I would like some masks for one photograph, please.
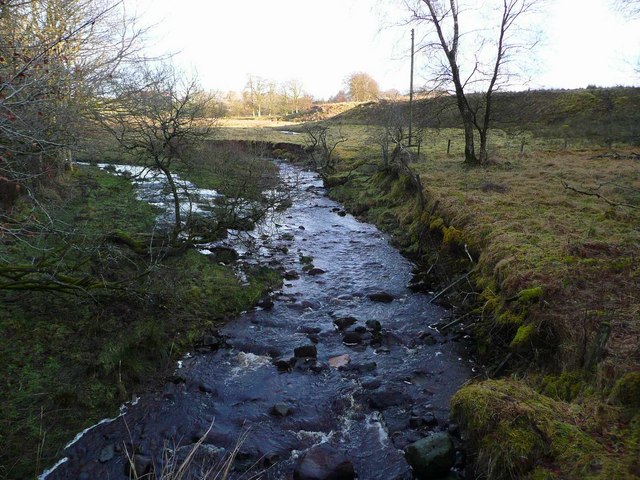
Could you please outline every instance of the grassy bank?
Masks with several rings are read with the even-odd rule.
[[[478,472],[493,478],[630,478],[638,474],[638,401],[638,385],[640,322],[640,177],[632,146],[621,149],[615,154],[599,148],[555,150],[538,137],[535,151],[521,153],[505,131],[494,132],[493,164],[480,168],[465,167],[459,155],[443,155],[440,131],[426,130],[422,157],[410,167],[420,175],[428,203],[422,211],[410,181],[396,172],[376,166],[375,127],[341,125],[332,127],[352,135],[340,153],[343,171],[331,193],[359,214],[393,234],[396,241],[431,273],[427,280],[436,292],[462,276],[463,280],[450,292],[452,304],[468,303],[464,321],[475,334],[479,356],[488,364],[487,375],[505,379],[476,383],[462,389],[453,401],[454,412],[476,454]],[[601,195],[595,196],[578,193],[573,189]]]
[[[332,195],[354,212],[391,233],[395,242],[421,264],[424,285],[436,291],[456,283],[441,299],[465,308],[453,311],[475,335],[478,356],[487,364],[484,374],[459,391],[452,401],[454,418],[462,426],[478,474],[490,478],[635,478],[640,476],[640,349],[640,186],[637,117],[638,89],[590,89],[575,91],[534,92],[502,95],[495,108],[500,118],[488,141],[492,164],[474,169],[462,164],[462,135],[451,112],[437,118],[429,112],[443,111],[437,103],[426,101],[418,109],[423,136],[419,159],[409,166],[419,174],[427,200],[422,210],[413,183],[392,168],[382,167],[380,143],[387,118],[382,104],[364,104],[325,123],[335,137],[348,138],[336,148],[339,171],[330,181]],[[269,131],[261,130],[260,137],[269,139]],[[303,144],[302,135],[289,140]]]
[[[50,234],[46,240],[48,252],[66,252],[59,261],[66,268],[72,263],[77,272],[99,277],[114,287],[109,289],[95,288],[86,293],[66,294],[30,291],[0,291],[0,350],[3,363],[0,418],[0,478],[32,478],[60,457],[62,448],[77,432],[103,418],[115,414],[120,403],[162,380],[181,353],[200,344],[204,334],[212,332],[221,322],[245,309],[280,282],[280,276],[270,270],[257,268],[249,274],[249,285],[241,285],[231,268],[192,250],[176,251],[161,257],[149,256],[145,250],[156,213],[150,206],[136,199],[129,181],[91,168],[79,168],[62,179],[48,194],[48,211],[55,225],[66,227],[64,235]],[[13,242],[5,238],[0,246],[3,262],[19,263],[42,254],[41,245]],[[26,204],[21,207],[28,213],[31,208]],[[130,247],[142,244],[142,249]]]

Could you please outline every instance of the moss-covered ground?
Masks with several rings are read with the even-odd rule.
[[[279,284],[280,276],[272,270],[257,268],[249,274],[249,284],[241,284],[232,269],[192,250],[171,251],[163,256],[150,255],[147,248],[156,213],[149,205],[137,200],[129,181],[92,168],[81,167],[63,177],[47,194],[47,211],[60,233],[34,238],[32,242],[16,242],[7,237],[0,239],[0,254],[3,265],[24,263],[50,252],[66,252],[57,259],[62,270],[72,266],[76,274],[98,277],[113,287],[72,294],[47,291],[0,291],[0,356],[3,366],[0,376],[0,478],[33,478],[60,457],[62,448],[77,432],[103,418],[115,414],[120,404],[161,381],[171,370],[176,358],[199,343],[203,336],[224,321],[255,303],[265,292]],[[30,205],[22,205],[26,214],[32,211]],[[202,181],[204,187],[212,187],[211,182]]]

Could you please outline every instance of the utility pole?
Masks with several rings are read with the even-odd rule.
[[[412,128],[413,106],[413,87],[414,65],[414,29],[411,29],[411,61],[410,84],[410,88],[409,111],[409,117],[408,140],[408,146],[412,146]]]

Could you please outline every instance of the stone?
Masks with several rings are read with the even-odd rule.
[[[354,330],[356,333],[363,334],[367,332],[367,331],[366,327],[362,326],[358,326],[354,328]]]
[[[337,212],[338,215],[342,217],[345,217],[347,214],[347,212],[343,210],[341,210]]]
[[[238,260],[239,256],[237,252],[233,248],[221,246],[218,246],[209,248],[209,251],[213,254],[216,261],[221,262],[227,264],[232,263]]]
[[[370,329],[371,331],[375,332],[379,332],[382,330],[382,326],[380,322],[377,320],[367,320],[365,323],[366,327]]]
[[[348,346],[353,345],[359,345],[361,342],[361,336],[359,333],[355,332],[348,332],[344,334],[343,339],[343,343]]]
[[[307,345],[299,347],[294,349],[294,356],[298,358],[317,358],[317,347],[314,345]]]
[[[382,381],[378,378],[374,378],[374,379],[363,382],[362,385],[363,388],[369,390],[374,390],[380,387],[382,383]]]
[[[425,424],[426,425],[430,427],[434,427],[438,425],[438,421],[436,417],[432,413],[428,413],[424,415],[422,419]]]
[[[416,417],[411,417],[409,421],[409,426],[414,429],[419,428],[424,425],[424,420],[420,417],[414,416]]]
[[[257,302],[256,306],[263,308],[265,310],[269,310],[273,308],[274,307],[274,303],[272,299],[268,297],[266,297],[261,299]]]
[[[326,444],[322,444],[308,450],[305,454],[301,456],[295,467],[293,475],[294,480],[351,480],[356,478],[355,471],[352,463],[341,453],[332,447]]]
[[[101,463],[105,463],[114,458],[115,454],[115,449],[113,444],[109,444],[111,445],[108,445],[102,449],[99,455],[99,462]]]
[[[326,271],[320,268],[314,267],[315,268],[311,268],[307,273],[312,276],[315,276],[320,275],[326,273]]]
[[[288,371],[291,369],[291,365],[289,361],[285,359],[277,359],[274,363],[278,371],[283,372]]]
[[[218,346],[219,346],[220,342],[219,338],[213,335],[208,334],[203,336],[203,346],[208,347],[214,348]]]
[[[380,410],[394,406],[398,406],[410,401],[407,395],[400,391],[393,389],[387,389],[372,393],[369,397],[369,404],[372,408]]]
[[[415,479],[428,479],[445,477],[453,466],[455,461],[455,449],[450,437],[446,432],[439,432],[415,442],[408,446],[404,450],[406,461],[411,465]]]
[[[284,417],[288,415],[291,411],[288,405],[284,403],[278,403],[271,408],[271,413],[273,416],[280,417]]]
[[[395,297],[387,292],[376,292],[378,293],[373,293],[368,295],[368,297],[371,301],[385,303],[389,303],[393,302],[394,298]]]
[[[350,363],[351,359],[350,355],[346,354],[343,354],[338,356],[330,358],[328,361],[330,367],[335,368],[339,368],[345,366]]]
[[[296,271],[292,270],[285,272],[284,275],[283,275],[286,280],[296,280],[300,278],[300,276]]]
[[[355,317],[347,316],[348,317],[344,317],[336,318],[333,322],[334,324],[340,331],[345,330],[356,323],[357,323],[357,319]]]

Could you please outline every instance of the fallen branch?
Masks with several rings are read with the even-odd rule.
[[[562,180],[561,181],[565,190],[569,190],[583,195],[590,196],[594,196],[604,201],[608,204],[615,207],[619,206],[634,209],[638,209],[639,207],[635,205],[623,203],[615,202],[609,199],[603,195],[598,192],[593,190],[589,191],[581,190],[568,184],[566,181]]]
[[[464,280],[468,278],[471,272],[466,273],[460,276],[450,284],[442,290],[439,292],[433,297],[431,299],[428,303],[433,303],[445,293],[459,283]]]
[[[445,325],[440,328],[440,332],[443,332],[456,325],[461,323],[467,318],[471,315],[472,311],[467,313],[455,319],[449,323]]]

